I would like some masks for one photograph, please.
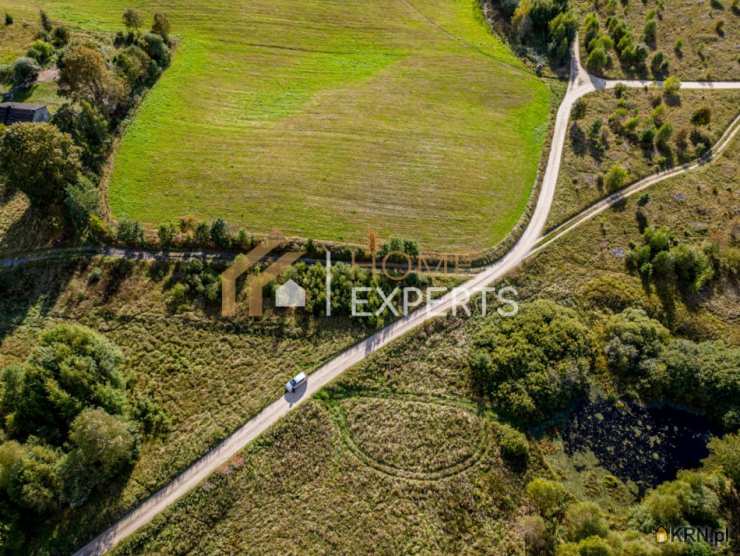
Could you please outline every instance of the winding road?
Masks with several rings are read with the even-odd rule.
[[[634,88],[662,86],[660,82],[607,80],[591,76],[581,67],[577,45],[573,50],[568,88],[557,113],[549,156],[536,206],[526,229],[516,244],[503,258],[483,270],[429,306],[395,322],[348,349],[312,373],[304,391],[277,399],[212,450],[181,473],[178,477],[108,529],[79,550],[77,556],[101,555],[150,522],[153,518],[195,487],[218,468],[227,462],[248,444],[276,423],[298,405],[369,355],[433,318],[445,315],[458,301],[474,296],[513,270],[536,249],[540,249],[581,223],[612,204],[629,192],[633,193],[666,177],[654,176],[630,187],[628,191],[604,200],[548,235],[547,241],[539,244],[555,193],[571,109],[577,99],[591,92],[613,88],[619,82]],[[681,85],[686,89],[740,89],[740,82],[686,82]],[[676,175],[694,168],[690,166],[675,169],[671,175]],[[739,127],[733,126],[732,137]]]

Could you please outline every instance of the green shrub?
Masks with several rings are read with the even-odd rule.
[[[651,61],[651,70],[655,77],[659,79],[669,72],[669,61],[666,55],[662,52],[658,51],[653,57]]]
[[[530,422],[543,419],[566,407],[583,392],[595,353],[592,334],[581,321],[576,312],[549,301],[540,300],[520,306],[516,319],[488,319],[475,339],[476,350],[471,366],[471,380],[478,391],[489,398],[497,412],[521,422]]]
[[[100,409],[85,409],[75,419],[71,425],[68,440],[71,450],[65,457],[60,472],[63,485],[63,498],[73,507],[83,503],[97,485],[110,481],[132,462],[137,455],[137,447],[138,441],[129,422],[118,416],[113,416]]]
[[[223,219],[219,218],[212,223],[209,231],[210,239],[216,247],[223,249],[229,249],[231,246],[231,239],[226,222]]]
[[[567,543],[559,546],[555,556],[615,556],[616,552],[612,549],[607,541],[599,537],[589,537],[577,543]]]
[[[608,526],[604,519],[599,506],[592,502],[577,502],[568,506],[566,510],[564,523],[568,534],[568,538],[572,541],[579,541],[593,536],[602,537],[606,537],[608,532]]]
[[[90,228],[92,218],[99,215],[100,198],[98,189],[92,183],[88,178],[81,177],[78,183],[69,185],[66,190],[65,206],[79,238],[86,239]]]
[[[27,57],[18,58],[14,63],[12,72],[13,76],[13,84],[17,87],[28,87],[36,82],[41,69],[38,64],[34,59]]]
[[[572,112],[572,116],[574,120],[579,120],[583,118],[586,114],[587,110],[587,103],[582,97],[576,100],[573,106]]]
[[[691,121],[693,125],[700,126],[706,126],[710,124],[711,120],[711,109],[708,107],[703,107],[698,109],[692,114]]]
[[[609,170],[604,178],[604,182],[609,192],[614,192],[623,188],[628,178],[628,172],[621,166],[615,163]]]
[[[174,242],[177,235],[177,229],[175,225],[171,223],[167,223],[165,224],[161,224],[158,229],[158,237],[160,246],[164,248],[170,247]]]
[[[676,526],[688,524],[698,526],[718,526],[720,518],[721,498],[724,494],[725,488],[721,477],[701,471],[691,471],[685,470],[679,472],[676,480],[663,483],[648,493],[639,506],[634,509],[632,520],[644,532],[652,532],[659,526]]]
[[[655,44],[657,32],[657,23],[655,19],[649,19],[645,24],[643,32],[643,39],[645,43],[651,44]]]
[[[167,16],[162,13],[155,13],[153,17],[152,33],[160,36],[165,42],[169,44],[170,40],[169,35],[171,31],[171,26]]]
[[[70,40],[70,34],[67,28],[63,26],[59,26],[53,29],[51,36],[51,41],[53,45],[57,48],[62,48],[68,44]]]
[[[20,123],[9,127],[0,137],[0,172],[10,184],[27,195],[33,205],[48,210],[49,205],[60,205],[65,199],[67,186],[77,183],[80,170],[79,149],[73,142],[71,137],[49,123]]]
[[[521,468],[526,467],[529,459],[529,443],[525,435],[518,430],[506,424],[500,424],[498,428],[501,453],[504,459],[516,467]]]
[[[648,361],[659,356],[670,336],[668,330],[659,322],[647,316],[643,310],[630,308],[621,313],[611,316],[606,324],[604,341],[605,347],[605,352],[610,369],[624,376],[637,376],[645,373],[645,366]]]
[[[603,69],[607,67],[609,62],[609,58],[606,50],[602,47],[595,47],[590,53],[587,58],[586,63],[587,68],[592,72],[599,73],[603,71]]]
[[[679,93],[681,86],[681,82],[679,78],[674,76],[670,76],[665,80],[664,85],[664,93],[670,97],[675,97]]]
[[[726,476],[732,480],[736,487],[740,486],[740,432],[733,434],[728,434],[721,438],[712,438],[709,443],[709,447],[710,455],[707,461],[710,465],[718,466]]]
[[[105,117],[88,101],[84,100],[79,103],[66,103],[52,116],[52,123],[63,132],[68,134],[74,139],[75,143],[81,150],[80,158],[83,166],[94,173],[98,173],[102,168],[110,151],[112,139],[109,129],[109,124]]]
[[[48,65],[55,53],[55,50],[53,45],[42,40],[35,40],[27,52],[28,57],[33,59],[42,66]]]
[[[135,10],[130,8],[125,10],[122,17],[124,25],[129,29],[136,31],[143,25],[143,20],[139,13]]]
[[[561,513],[569,497],[565,488],[561,483],[541,478],[536,478],[527,484],[526,491],[528,495],[542,516],[547,519],[555,516]]]
[[[118,223],[117,236],[118,241],[131,246],[138,246],[144,243],[144,233],[141,224],[135,221],[124,219]]]

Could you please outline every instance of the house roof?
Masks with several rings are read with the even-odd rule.
[[[20,122],[28,122],[33,121],[35,114],[42,110],[46,110],[46,106],[42,105],[11,102],[6,102],[4,103],[0,103],[0,123],[7,125]]]

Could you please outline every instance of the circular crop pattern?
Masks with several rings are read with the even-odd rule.
[[[476,461],[482,446],[483,422],[466,408],[438,403],[367,398],[354,398],[341,403],[346,422],[346,431],[351,448],[368,464],[384,472],[411,478],[424,479],[440,478],[463,470]]]

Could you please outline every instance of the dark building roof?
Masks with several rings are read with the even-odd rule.
[[[44,122],[49,120],[49,114],[46,106],[40,105],[10,102],[0,103],[0,124],[9,125],[21,122]]]

